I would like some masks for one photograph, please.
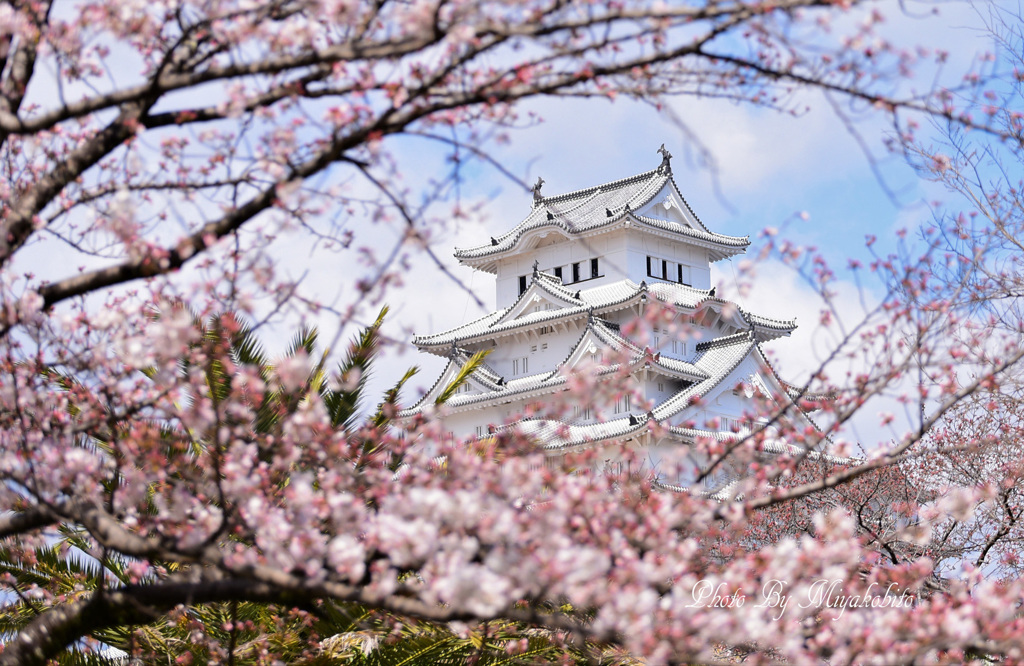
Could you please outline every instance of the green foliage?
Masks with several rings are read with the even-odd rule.
[[[381,339],[380,328],[388,311],[388,307],[383,307],[374,322],[360,332],[350,344],[345,357],[339,365],[337,373],[338,389],[332,389],[326,385],[321,387],[321,393],[334,427],[349,430],[353,427],[363,401],[365,390],[373,365],[374,360],[380,349]],[[395,393],[392,402],[397,400],[398,392],[407,379],[404,379],[392,389]],[[416,373],[414,368],[411,374],[407,373],[406,378]]]
[[[473,372],[479,368],[491,350],[482,350],[472,355],[462,367],[457,375],[441,393],[436,400],[436,404],[440,405],[446,403],[451,397],[455,395],[459,388],[464,385]]]

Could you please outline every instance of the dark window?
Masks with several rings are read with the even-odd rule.
[[[599,263],[598,258],[592,258],[590,261],[591,274],[591,278],[595,278],[599,277]]]
[[[580,264],[581,263],[577,262],[572,264],[572,281],[576,282],[580,281]]]
[[[677,272],[678,276],[677,279],[678,283],[682,284],[683,282],[683,267],[681,264],[677,264]]]
[[[560,279],[562,279],[562,267],[558,267],[554,268],[554,275]]]
[[[667,262],[666,260],[662,260],[661,265],[661,278],[663,279],[667,279]]]
[[[653,277],[653,275],[651,271],[651,267],[652,259],[649,255],[646,259],[647,261],[647,275]]]
[[[524,274],[523,276],[519,276],[519,294],[522,295],[526,291],[527,287],[527,278]]]

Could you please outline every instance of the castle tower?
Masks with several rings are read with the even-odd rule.
[[[580,447],[605,447],[612,465],[623,444],[640,448],[645,461],[667,486],[686,486],[698,475],[702,462],[695,457],[690,475],[661,463],[673,459],[698,437],[727,438],[764,424],[748,421],[754,392],[812,424],[790,402],[794,389],[780,380],[762,354],[761,345],[795,330],[795,322],[759,316],[715,296],[711,283],[710,264],[745,252],[749,239],[713,233],[691,210],[672,176],[670,155],[662,146],[662,164],[650,172],[550,198],[541,194],[541,179],[534,188],[532,208],[522,223],[479,246],[455,250],[459,262],[495,276],[498,311],[443,332],[415,337],[414,343],[421,351],[449,358],[449,363],[428,392],[404,416],[412,416],[435,402],[474,353],[487,349],[490,355],[446,403],[445,425],[452,437],[486,436],[500,427],[517,427],[533,435],[552,454]],[[599,373],[601,380],[626,383],[607,392],[614,400],[579,401],[559,418],[516,418],[538,403],[550,403],[566,390],[571,373],[582,366]],[[623,330],[656,302],[673,311],[673,321],[653,326],[644,344],[624,337]],[[617,359],[613,367],[601,364],[611,357]]]

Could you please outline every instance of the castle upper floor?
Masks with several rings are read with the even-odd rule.
[[[559,277],[565,286],[586,289],[627,279],[640,283],[670,282],[707,290],[710,286],[710,263],[745,252],[750,239],[713,233],[695,215],[679,191],[671,173],[668,151],[662,151],[665,158],[657,169],[606,184],[552,197],[541,196],[541,179],[534,188],[533,208],[525,219],[508,232],[480,246],[455,250],[455,256],[464,264],[496,275],[496,307],[507,307],[525,291],[535,266],[544,272]]]

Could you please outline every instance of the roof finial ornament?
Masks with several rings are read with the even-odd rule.
[[[533,264],[533,277],[536,278],[538,277],[539,269],[539,260],[535,259],[534,263]]]
[[[544,181],[542,177],[538,177],[537,182],[531,189],[533,196],[533,201],[535,206],[541,202],[543,198],[541,194],[541,189],[545,181]]]
[[[662,163],[657,169],[657,173],[664,175],[671,176],[671,166],[670,162],[672,155],[666,148],[663,142],[657,152],[662,155]]]

